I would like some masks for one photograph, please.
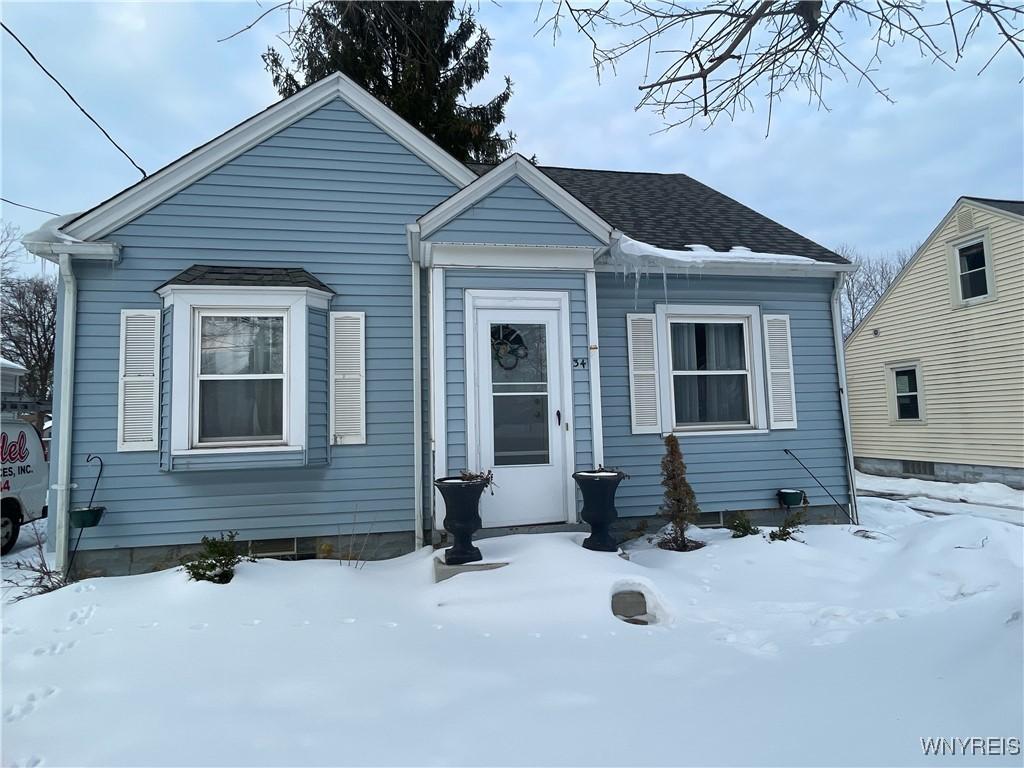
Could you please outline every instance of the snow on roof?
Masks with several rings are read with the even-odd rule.
[[[612,247],[610,255],[611,263],[634,267],[665,266],[675,266],[679,265],[699,267],[707,265],[729,263],[756,264],[805,265],[817,263],[815,259],[794,255],[757,252],[741,246],[734,246],[728,251],[716,251],[703,244],[691,244],[686,246],[688,250],[673,250],[665,249],[639,241],[624,235]]]
[[[0,357],[0,366],[3,370],[19,374],[23,373],[27,373],[27,369],[20,365],[3,357]]]
[[[38,228],[22,236],[22,242],[28,243],[81,242],[61,231],[61,227],[82,214],[79,212],[55,217],[47,220]]]

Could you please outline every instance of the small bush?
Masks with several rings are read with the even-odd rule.
[[[66,586],[71,580],[60,571],[52,566],[45,551],[45,539],[39,524],[30,526],[33,538],[31,546],[26,552],[27,557],[16,560],[12,558],[3,563],[4,574],[3,583],[9,588],[12,602],[51,592]]]
[[[801,531],[801,527],[804,522],[804,515],[802,511],[796,510],[788,513],[777,530],[768,532],[770,541],[780,541],[797,540],[793,537]]]
[[[689,524],[695,521],[700,511],[694,492],[686,476],[686,468],[677,437],[671,434],[664,439],[666,452],[661,462],[662,485],[665,489],[661,514],[671,524],[659,535],[658,546],[664,549],[684,552],[704,547],[704,543],[687,538],[685,532]]]
[[[740,538],[751,535],[755,535],[760,533],[760,529],[753,524],[746,512],[741,511],[732,516],[726,523],[726,528],[732,531],[732,538]]]
[[[220,534],[219,538],[202,537],[203,550],[189,559],[183,561],[182,565],[192,580],[199,581],[208,581],[219,584],[226,584],[233,578],[235,565],[243,561],[256,562],[254,557],[240,554],[234,542],[238,535],[237,530]]]

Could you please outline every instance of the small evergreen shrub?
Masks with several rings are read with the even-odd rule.
[[[704,543],[687,538],[685,530],[695,520],[700,511],[694,492],[686,477],[686,468],[677,437],[671,433],[665,439],[666,452],[661,462],[662,485],[665,489],[661,514],[671,525],[660,535],[658,546],[664,549],[685,552],[702,547]]]
[[[768,532],[770,541],[783,541],[794,540],[794,535],[802,531],[801,527],[804,522],[804,513],[799,510],[795,510],[788,513],[777,530]]]
[[[732,538],[740,538],[751,535],[755,535],[760,533],[760,529],[753,524],[746,512],[742,511],[730,517],[726,524],[726,528],[732,531]]]
[[[235,566],[242,561],[256,562],[254,557],[240,554],[235,544],[238,534],[237,530],[219,534],[219,538],[202,537],[203,550],[181,563],[192,580],[199,581],[208,581],[219,584],[226,584],[233,578]]]

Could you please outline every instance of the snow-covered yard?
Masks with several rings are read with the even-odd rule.
[[[937,763],[922,753],[922,737],[1020,737],[1022,718],[1022,557],[1024,529],[999,521],[962,515],[925,517],[896,501],[862,499],[861,526],[807,527],[803,543],[729,538],[725,531],[696,532],[709,545],[693,553],[671,553],[640,542],[629,547],[631,560],[581,549],[582,533],[517,536],[481,541],[485,556],[511,565],[434,584],[429,551],[356,569],[328,561],[243,563],[229,586],[189,582],[181,571],[84,581],[52,594],[3,607],[3,761],[5,765],[327,765],[331,764],[634,765],[896,765]],[[647,627],[625,624],[609,613],[610,594],[622,586],[638,586],[652,597],[662,621]],[[986,765],[1021,765],[1020,756],[978,757]],[[877,539],[853,535],[858,528],[877,531]]]

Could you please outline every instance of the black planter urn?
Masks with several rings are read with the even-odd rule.
[[[445,504],[445,515],[442,527],[453,535],[453,546],[445,551],[445,563],[449,565],[458,565],[482,560],[482,555],[479,549],[472,544],[472,535],[483,526],[479,513],[479,504],[480,498],[488,483],[483,480],[464,480],[458,477],[447,477],[435,480],[434,484],[443,497]]]
[[[622,471],[600,469],[579,471],[571,475],[580,489],[583,499],[582,519],[591,527],[591,535],[584,540],[583,547],[596,551],[613,552],[618,551],[618,544],[611,534],[609,528],[618,517],[614,502],[618,485],[627,476]]]

